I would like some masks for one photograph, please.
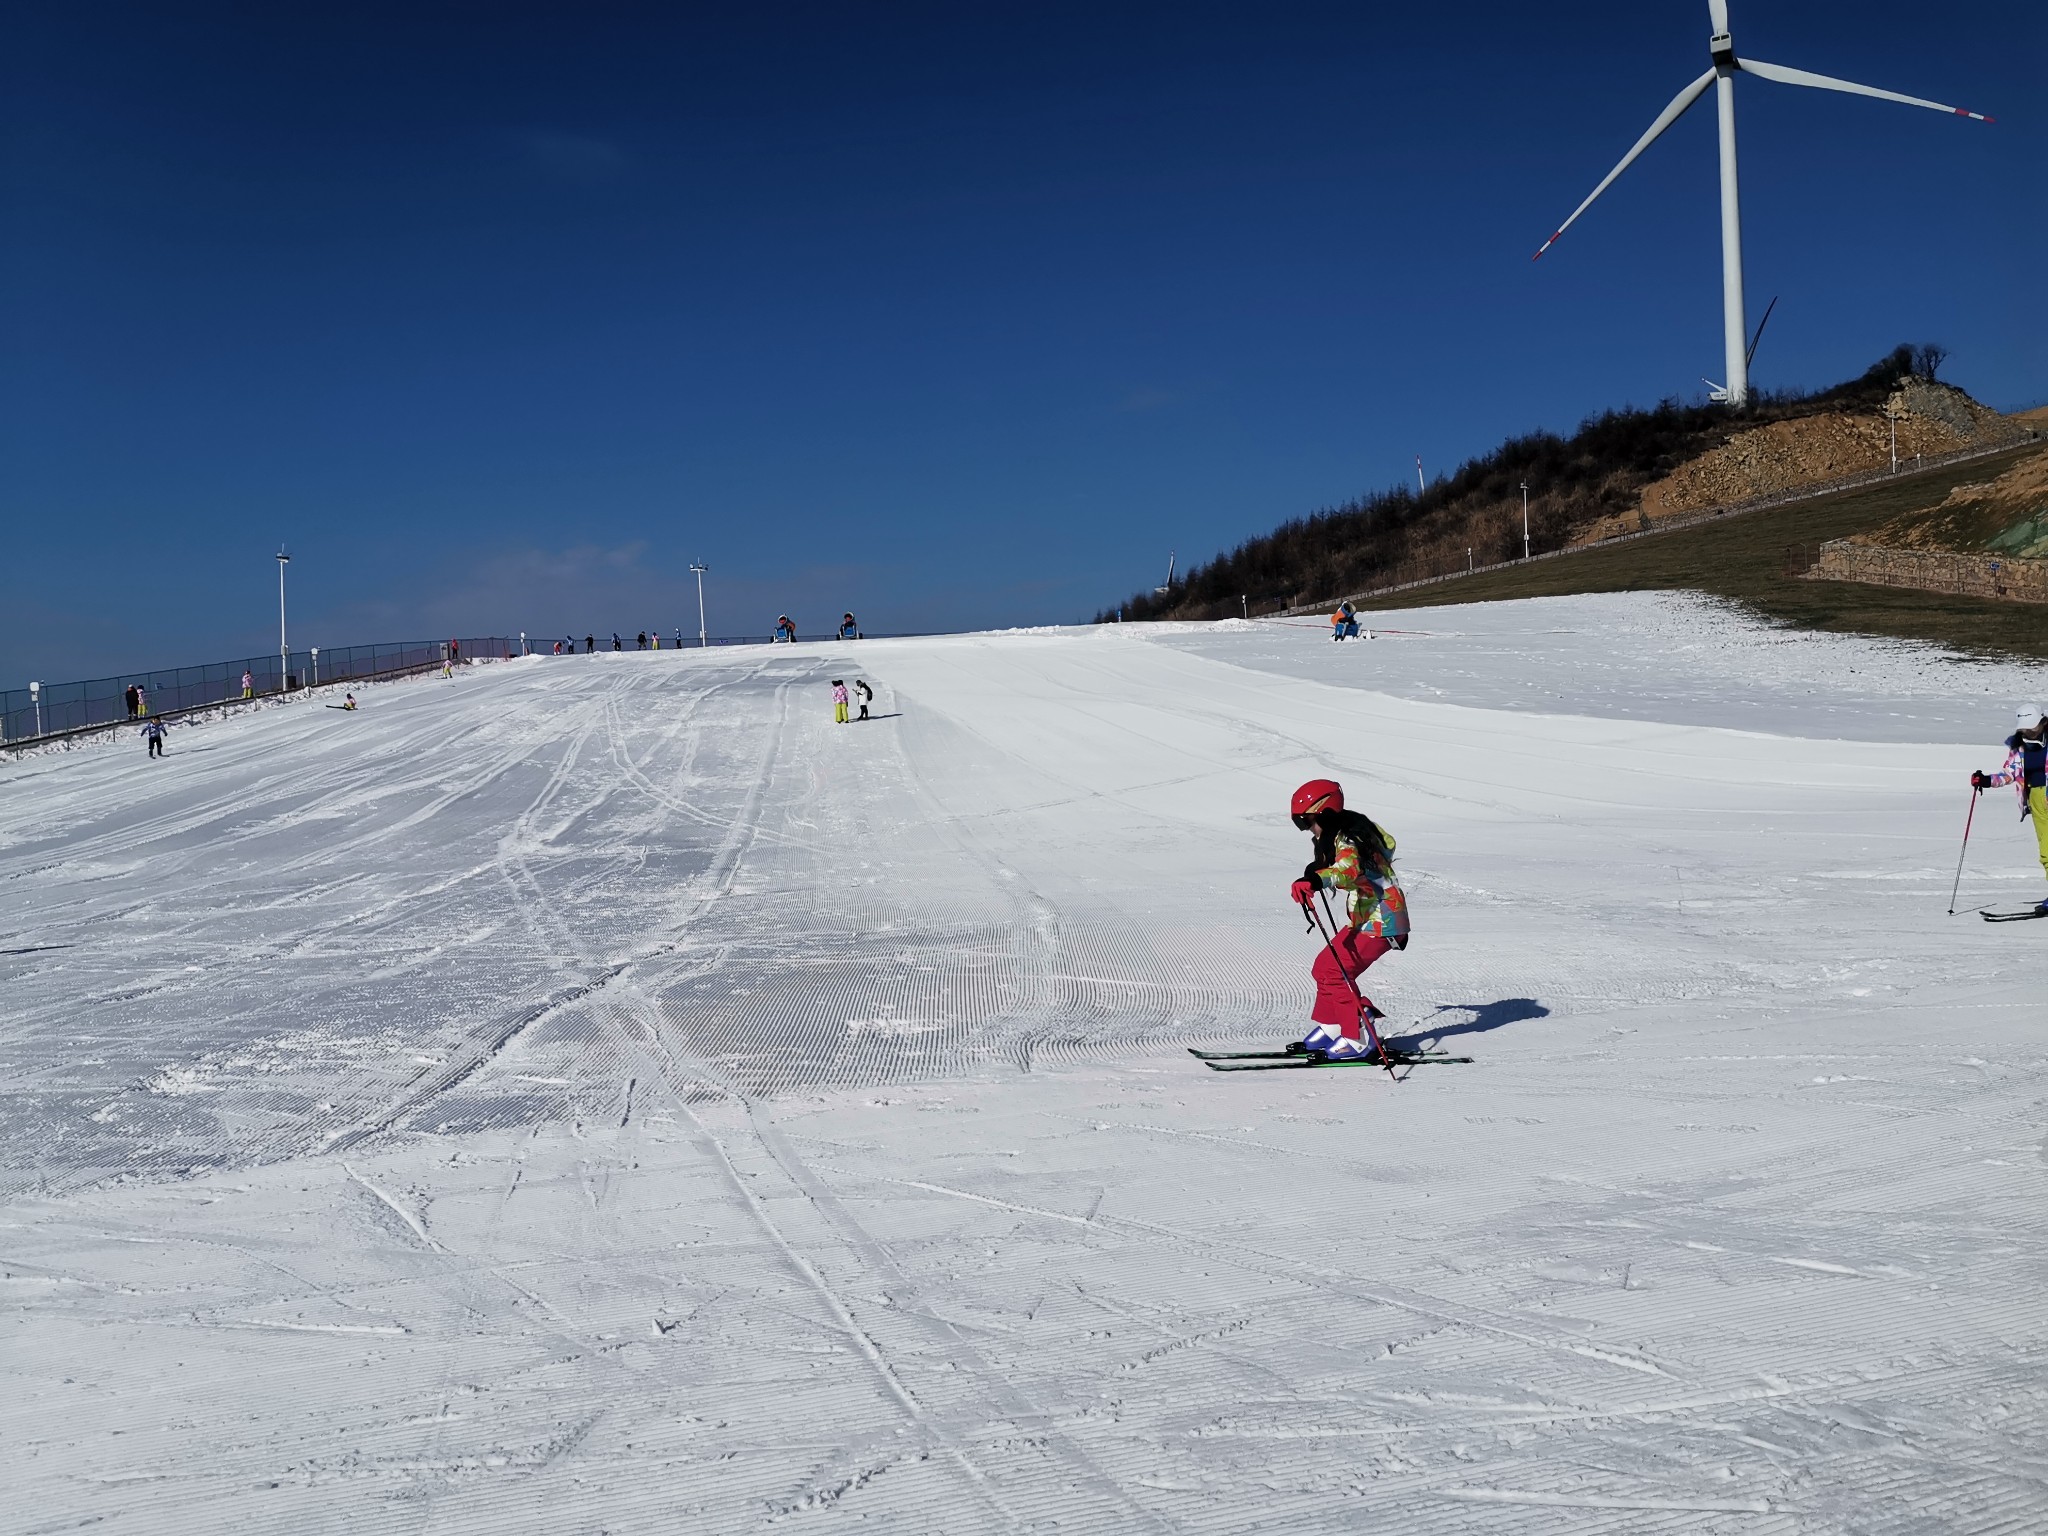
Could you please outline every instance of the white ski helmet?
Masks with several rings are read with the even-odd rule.
[[[2023,730],[2030,730],[2044,718],[2044,711],[2036,705],[2022,705],[2016,712],[2018,727]]]

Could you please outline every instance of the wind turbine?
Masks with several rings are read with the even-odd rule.
[[[1714,386],[1713,398],[1739,408],[1748,400],[1748,349],[1744,306],[1733,87],[1734,74],[1741,72],[1779,83],[1837,91],[1920,107],[1988,123],[1996,119],[1959,108],[1800,70],[1736,57],[1730,36],[1726,0],[1707,0],[1713,32],[1710,41],[1711,68],[1679,92],[1625,156],[1534,255],[1539,259],[1609,186],[1711,87],[1715,86],[1718,117],[1726,386]]]

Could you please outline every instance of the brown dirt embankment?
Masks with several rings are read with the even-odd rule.
[[[1720,507],[1803,489],[1888,467],[1895,423],[1899,461],[2024,440],[2040,424],[2000,415],[1954,387],[1915,377],[1902,380],[1881,409],[1826,412],[1768,423],[1734,433],[1727,442],[1691,460],[1644,488],[1634,511],[1602,518],[1579,530],[1570,542],[1584,544]]]

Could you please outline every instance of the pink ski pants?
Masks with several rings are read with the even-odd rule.
[[[1387,939],[1346,927],[1319,954],[1311,970],[1317,990],[1310,1016],[1313,1021],[1354,1040],[1361,1038],[1359,1011],[1361,1003],[1369,1008],[1374,1006],[1354,984],[1364,971],[1393,947]]]

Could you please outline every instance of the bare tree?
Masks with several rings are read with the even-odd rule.
[[[1917,376],[1929,381],[1935,380],[1939,368],[1949,355],[1949,349],[1938,344],[1928,343],[1912,348],[1912,372]]]

